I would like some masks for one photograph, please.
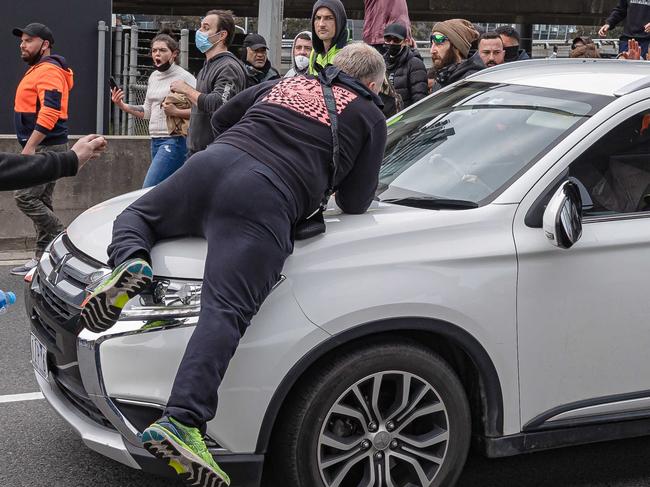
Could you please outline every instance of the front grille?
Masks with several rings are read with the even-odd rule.
[[[62,321],[67,321],[77,314],[76,312],[70,309],[71,307],[63,300],[57,296],[47,283],[44,283],[41,289],[43,298],[43,303],[47,306],[49,313]]]
[[[96,423],[110,429],[115,430],[113,426],[105,417],[101,412],[94,404],[87,395],[80,391],[76,388],[69,385],[62,381],[56,376],[54,376],[54,380],[60,391],[73,406],[83,414]]]

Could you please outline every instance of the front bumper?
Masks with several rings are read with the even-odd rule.
[[[88,447],[102,455],[135,469],[140,469],[147,472],[168,477],[174,477],[175,473],[171,468],[154,458],[144,449],[125,442],[122,436],[116,431],[99,425],[80,412],[65,396],[57,386],[53,384],[53,376],[46,380],[39,374],[35,373],[39,387],[47,401],[53,408],[77,433]],[[260,487],[264,459],[263,455],[224,454],[226,455],[215,455],[215,459],[220,465],[233,478],[233,485],[240,487]]]
[[[175,472],[163,462],[156,459],[141,447],[139,435],[142,430],[161,415],[163,406],[113,398],[107,394],[101,369],[100,352],[101,345],[113,338],[152,333],[162,333],[161,329],[141,330],[145,322],[131,321],[118,323],[108,333],[94,334],[78,327],[78,296],[71,300],[69,290],[79,289],[80,283],[70,275],[83,265],[92,266],[92,262],[86,261],[80,264],[77,256],[68,256],[74,251],[59,244],[59,259],[40,263],[32,284],[26,288],[25,300],[32,331],[47,348],[49,374],[47,379],[35,373],[40,388],[46,399],[62,418],[71,425],[90,449],[130,467],[161,475],[175,476]],[[236,486],[255,487],[260,486],[264,456],[252,454],[233,454],[215,444],[210,450],[216,460],[229,474]],[[190,319],[175,323],[176,328],[194,326],[195,320]],[[75,268],[65,267],[76,258]]]

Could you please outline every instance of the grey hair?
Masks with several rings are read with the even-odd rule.
[[[386,68],[384,59],[380,53],[374,48],[364,43],[354,43],[346,46],[336,55],[333,61],[333,65],[337,67],[349,75],[356,78],[365,83],[374,82],[381,84],[385,78]]]

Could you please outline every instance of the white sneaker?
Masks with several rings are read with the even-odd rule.
[[[34,257],[24,264],[20,266],[14,268],[10,270],[10,274],[14,275],[23,276],[27,274],[32,269],[37,266],[38,262]]]

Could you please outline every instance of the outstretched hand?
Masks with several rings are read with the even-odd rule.
[[[630,39],[628,43],[628,51],[621,53],[619,57],[623,59],[630,60],[641,60],[641,48],[638,42],[634,39]]]
[[[77,155],[79,162],[79,169],[89,160],[98,158],[107,148],[107,142],[105,138],[96,134],[90,134],[80,139],[73,145],[72,149]]]

